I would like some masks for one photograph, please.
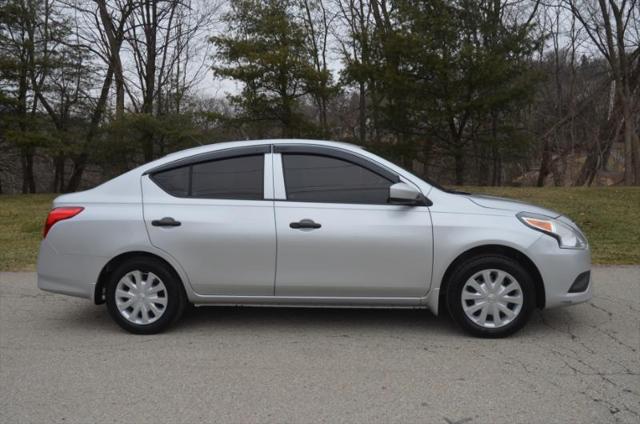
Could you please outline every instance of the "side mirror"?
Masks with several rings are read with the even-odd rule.
[[[403,182],[398,182],[389,187],[389,196],[388,203],[394,204],[412,206],[425,205],[426,203],[424,196],[417,189],[410,185]]]

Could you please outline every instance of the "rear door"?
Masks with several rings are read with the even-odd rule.
[[[185,159],[154,170],[142,177],[144,216],[146,225],[152,244],[173,256],[183,267],[195,292],[204,295],[237,295],[272,296],[274,291],[276,249],[273,200],[265,200],[265,189],[271,199],[272,179],[271,155],[265,155],[270,149],[270,145],[225,150]]]
[[[274,157],[275,204],[278,252],[276,279],[276,296],[338,297],[420,297],[426,294],[431,275],[432,257],[432,231],[430,215],[426,206],[403,206],[388,204],[389,186],[401,180],[398,175],[360,156],[330,148],[311,146],[276,146]]]

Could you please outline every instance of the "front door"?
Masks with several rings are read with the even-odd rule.
[[[329,297],[420,297],[426,294],[430,280],[432,261],[432,229],[429,211],[426,206],[401,206],[388,203],[389,187],[400,180],[399,176],[365,158],[329,148],[287,146],[274,155],[274,185],[285,183],[283,192],[275,202],[277,245],[276,296]]]
[[[227,295],[272,296],[274,289],[276,249],[273,200],[265,200],[264,192],[265,186],[271,187],[271,162],[265,168],[265,161],[271,158],[260,149],[271,149],[267,147],[242,149],[214,154],[212,158],[199,158],[197,162],[161,170],[142,177],[144,218],[152,244],[173,256],[183,267],[195,292],[202,295]],[[265,169],[269,177],[265,181]]]

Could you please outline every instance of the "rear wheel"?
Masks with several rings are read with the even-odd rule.
[[[526,269],[516,261],[510,258],[501,256],[481,256],[472,259],[461,265],[452,275],[447,288],[447,303],[449,311],[454,320],[467,332],[477,337],[504,337],[514,333],[526,324],[535,306],[535,290],[532,279]]]
[[[106,301],[108,310],[113,319],[125,330],[138,334],[153,334],[163,331],[180,317],[184,309],[186,302],[181,283],[175,273],[160,260],[146,257],[141,257],[126,261],[115,269],[111,274],[106,286]]]

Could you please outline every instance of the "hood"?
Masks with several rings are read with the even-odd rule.
[[[514,213],[523,212],[528,212],[545,215],[554,218],[561,216],[561,214],[555,211],[545,208],[516,200],[486,195],[468,195],[467,198],[479,206],[486,208],[513,211]]]

